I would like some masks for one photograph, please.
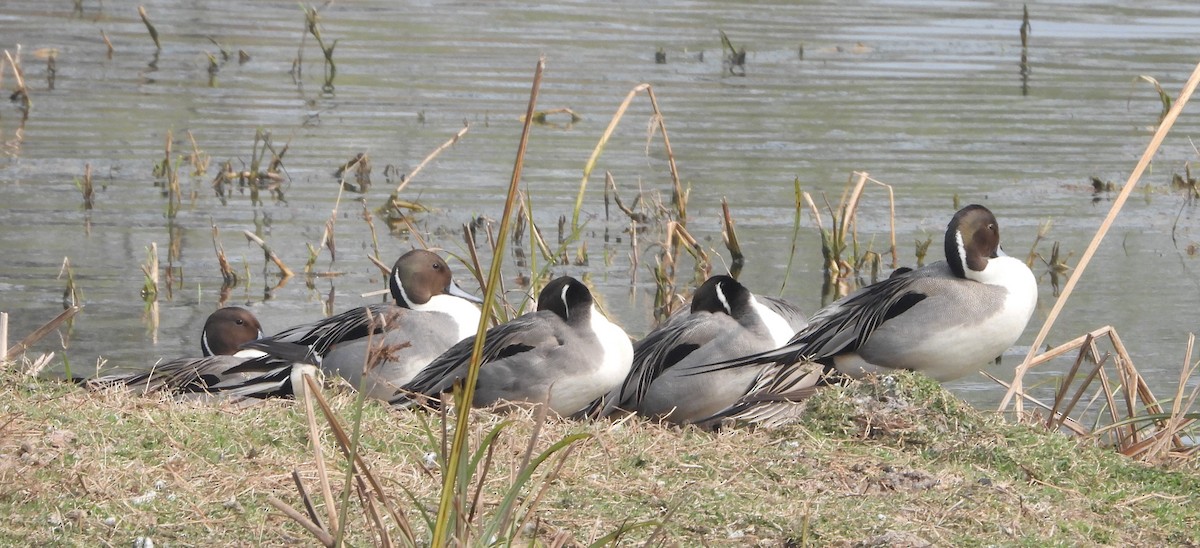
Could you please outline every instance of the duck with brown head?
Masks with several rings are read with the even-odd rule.
[[[1024,262],[1004,254],[1000,245],[999,223],[985,206],[971,205],[959,210],[948,223],[944,240],[945,259],[861,289],[815,313],[808,326],[780,348],[724,362],[690,368],[690,375],[705,375],[721,371],[766,365],[740,402],[710,417],[709,421],[730,418],[769,422],[788,418],[798,407],[792,404],[805,398],[831,371],[852,377],[899,370],[917,371],[943,382],[977,371],[1008,349],[1020,337],[1034,310],[1037,298],[1036,279]]]

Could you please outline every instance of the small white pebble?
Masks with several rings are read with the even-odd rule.
[[[167,482],[161,479],[154,482],[154,489],[160,491],[167,489]]]
[[[48,516],[47,521],[51,526],[56,527],[61,526],[63,522],[62,518],[59,514],[55,513]]]
[[[147,537],[137,537],[133,543],[133,548],[154,548],[155,545],[151,538]]]
[[[426,467],[431,468],[438,468],[437,454],[433,452],[428,452],[423,455],[423,462]]]
[[[117,521],[115,517],[110,517],[103,518],[102,523],[106,526],[111,527],[115,527]]]
[[[728,539],[739,539],[745,537],[745,532],[742,530],[731,531],[728,535]]]
[[[148,491],[142,495],[132,498],[130,501],[133,505],[138,506],[147,504],[153,501],[157,496],[157,491],[150,490],[152,491]]]

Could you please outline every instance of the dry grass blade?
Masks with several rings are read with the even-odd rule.
[[[662,134],[673,184],[673,203],[676,207],[677,220],[686,223],[686,206],[687,196],[682,188],[674,155],[666,128],[664,118],[659,108],[651,85],[643,83],[634,87],[623,100],[594,149],[585,166],[573,213],[571,227],[576,234],[579,229],[579,216],[582,206],[583,198],[590,175],[595,167],[600,155],[635,96],[642,91],[646,91],[650,100],[653,113],[652,123]]]
[[[1114,200],[1109,212],[1081,257],[1033,342],[1023,363],[1017,366],[1013,381],[998,408],[1001,412],[1005,411],[1011,402],[1017,415],[1021,413],[1021,399],[1011,401],[1015,392],[1021,389],[1023,377],[1080,278],[1118,214],[1184,107],[1200,82],[1200,63],[1198,63],[1176,101],[1162,121],[1118,196]]]
[[[304,394],[305,412],[308,428],[310,441],[312,445],[314,462],[316,466],[318,479],[322,496],[324,500],[330,529],[336,534],[339,529],[339,524],[335,501],[325,464],[320,438],[320,432],[317,425],[313,403],[313,398],[319,398],[319,387],[313,378],[306,374],[304,378],[306,389]]]
[[[330,406],[320,391],[320,387],[316,380],[310,375],[305,375],[305,381],[308,389],[306,393],[312,394],[313,400],[319,405],[342,452],[344,457],[353,459],[352,468],[367,481],[389,514],[409,539],[415,544],[415,538],[410,525],[406,518],[392,507],[380,482],[360,454],[352,450],[352,441]]]

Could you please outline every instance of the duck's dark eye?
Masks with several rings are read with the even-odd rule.
[[[238,319],[234,322],[238,325],[244,325],[244,320],[240,319]]]

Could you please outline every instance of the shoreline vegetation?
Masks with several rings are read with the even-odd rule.
[[[662,425],[636,416],[585,422],[548,417],[543,408],[457,413],[396,412],[341,385],[325,391],[313,383],[307,397],[245,405],[228,401],[180,401],[119,390],[87,392],[68,382],[35,376],[52,358],[14,357],[0,367],[0,544],[129,545],[338,544],[361,545],[494,544],[594,545],[625,541],[654,545],[1184,545],[1200,544],[1200,516],[1192,507],[1200,484],[1192,449],[1195,392],[1186,393],[1193,357],[1189,351],[1174,400],[1165,403],[1149,394],[1112,329],[1101,329],[1041,355],[1080,353],[1045,419],[1023,411],[1021,380],[1096,247],[1200,79],[1200,65],[1177,100],[1165,110],[1158,130],[1095,238],[1074,268],[1004,400],[1021,422],[964,404],[931,379],[908,373],[869,378],[818,391],[797,423],[774,429],[729,428],[714,433]],[[491,224],[464,226],[468,255],[461,261],[480,282],[495,322],[513,316],[525,305],[502,302],[504,247],[509,240],[530,258],[528,281],[537,286],[553,264],[589,264],[579,213],[591,173],[631,101],[644,92],[654,110],[647,142],[660,135],[670,175],[671,197],[623,206],[609,172],[603,189],[629,219],[636,272],[639,226],[646,229],[642,245],[655,249],[656,316],[668,315],[693,277],[700,280],[712,270],[711,252],[687,231],[688,189],[677,172],[665,122],[649,83],[632,88],[586,162],[573,215],[561,217],[556,249],[532,220],[533,200],[518,189],[530,124],[546,122],[535,106],[543,64],[538,63],[504,210],[495,234]],[[855,172],[839,204],[821,207],[796,183],[795,235],[805,208],[820,230],[829,292],[842,296],[869,272],[873,280],[888,254],[896,267],[894,217],[890,252],[859,245],[855,212],[866,182],[893,188]],[[220,197],[237,187],[281,197],[283,155],[266,134],[256,136],[251,169],[235,173],[228,163],[212,184]],[[145,265],[147,314],[157,326],[157,306],[178,253],[172,238],[163,282],[155,243]],[[165,190],[165,218],[173,219],[183,199],[169,132],[163,162],[155,171]],[[421,208],[398,197],[418,166],[376,213],[426,246],[407,217]],[[325,88],[333,92],[335,40],[326,46],[314,10],[306,10],[306,27],[325,55]],[[310,245],[304,275],[311,277],[316,257],[332,247],[341,193],[317,246]],[[733,217],[725,206],[722,235],[736,275],[741,255]],[[368,159],[362,153],[338,172],[342,189],[351,173],[364,193]],[[1094,342],[1106,335],[1115,349],[1112,382]],[[57,321],[67,323],[82,302],[67,262],[69,314]],[[294,274],[267,243],[249,232],[287,281]],[[214,245],[227,285],[237,285],[213,226]],[[474,237],[485,228],[492,266],[483,269]],[[90,174],[79,185],[86,207],[92,207]],[[363,208],[377,257],[379,252],[369,207]],[[144,9],[140,15],[157,46],[157,33]],[[466,127],[423,162],[463,137]],[[194,179],[206,173],[193,153]],[[19,78],[19,55],[6,61]],[[26,119],[34,104],[23,94]]]
[[[829,388],[812,398],[800,423],[773,430],[733,428],[714,433],[661,425],[639,417],[585,422],[539,417],[537,410],[471,412],[467,433],[473,448],[486,448],[486,461],[468,491],[473,515],[456,529],[480,544],[488,537],[481,537],[511,496],[510,530],[515,544],[585,545],[612,540],[652,544],[767,545],[1183,545],[1200,543],[1200,524],[1191,504],[1200,485],[1193,461],[1174,460],[1157,465],[1135,461],[1085,439],[1005,421],[1000,415],[970,407],[924,376],[904,373]],[[272,498],[303,509],[292,471],[308,486],[315,513],[323,521],[328,512],[316,486],[320,475],[309,441],[309,424],[300,401],[275,400],[244,408],[229,402],[184,402],[114,390],[88,393],[67,382],[33,378],[8,366],[0,374],[0,513],[0,544],[129,545],[141,538],[174,545],[310,544],[313,535],[270,505]],[[410,522],[416,539],[429,539],[427,517],[436,511],[445,432],[455,418],[420,412],[397,413],[344,387],[326,391],[332,412],[341,417],[362,417],[354,425],[361,462],[387,494],[385,500]],[[378,544],[381,538],[353,485],[346,490],[346,463],[329,428],[317,435],[325,450],[333,504],[347,506],[341,524],[348,545]],[[527,483],[519,485],[521,462],[571,437],[579,438],[533,471]],[[404,544],[398,524],[383,518],[393,543]],[[384,499],[372,499],[377,514]]]

